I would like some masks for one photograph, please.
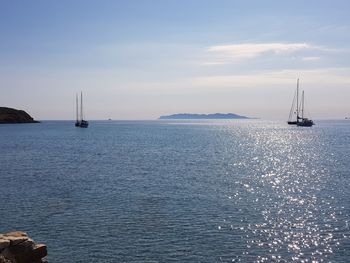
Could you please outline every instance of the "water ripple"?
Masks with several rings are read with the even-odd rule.
[[[347,262],[350,255],[350,231],[349,226],[350,210],[349,175],[350,127],[342,122],[321,122],[312,128],[300,129],[282,123],[256,120],[252,121],[188,122],[92,122],[89,130],[76,129],[68,122],[50,122],[26,126],[0,126],[0,147],[0,190],[3,199],[0,208],[0,233],[17,229],[27,231],[37,240],[48,244],[50,262],[164,262],[172,261],[185,262]]]

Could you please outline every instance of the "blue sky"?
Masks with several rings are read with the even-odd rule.
[[[74,119],[75,93],[83,90],[85,97],[86,114],[89,119],[153,119],[161,115],[182,112],[203,113],[230,112],[269,119],[287,119],[297,77],[301,79],[301,88],[305,89],[308,108],[313,118],[341,118],[350,115],[350,33],[350,3],[346,1],[235,1],[172,0],[154,1],[28,1],[2,0],[0,4],[0,105],[24,109],[39,119]]]

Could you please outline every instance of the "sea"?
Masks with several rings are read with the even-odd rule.
[[[48,258],[49,263],[126,262],[350,262],[350,120],[317,121],[313,128],[289,126],[284,122],[257,120],[160,120],[156,121],[91,121],[88,129],[75,128],[73,121],[44,121],[39,124],[0,125],[0,233],[16,230],[24,231],[37,242],[46,244],[48,248]]]

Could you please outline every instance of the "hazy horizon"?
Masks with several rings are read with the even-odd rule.
[[[160,116],[178,113],[231,113],[264,119],[287,120],[296,86],[296,79],[300,78],[301,89],[305,90],[307,109],[313,119],[342,119],[350,116],[350,50],[348,46],[350,26],[350,3],[346,1],[225,1],[192,0],[186,1],[73,1],[54,2],[38,0],[29,2],[23,1],[5,1],[0,4],[0,31],[2,38],[0,45],[0,106],[9,107],[25,110],[37,120],[70,120],[75,118],[75,94],[82,91],[84,95],[84,107],[87,120],[154,120]]]

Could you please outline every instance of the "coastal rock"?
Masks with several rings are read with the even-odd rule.
[[[8,239],[4,239],[0,237],[0,251],[3,249],[7,248],[10,244],[10,241]]]
[[[20,231],[12,231],[14,232],[10,232],[2,235],[2,236],[7,237],[7,236],[18,237],[28,237],[27,233]]]
[[[13,246],[14,246],[27,240],[28,240],[28,237],[19,237],[13,236],[4,237],[6,238],[6,239],[10,241],[10,245]]]
[[[5,256],[0,255],[0,263],[11,263],[11,261],[10,261],[4,257]]]
[[[26,112],[22,110],[19,110],[11,108],[4,107],[0,107],[0,124],[17,123],[38,123],[38,121],[36,121]]]
[[[29,239],[17,244],[13,246],[11,246],[10,251],[13,253],[11,254],[16,254],[14,255],[24,252],[28,252],[32,251],[35,247],[35,244],[33,240],[31,239]]]
[[[7,248],[3,250],[0,255],[4,257],[7,260],[12,263],[17,263],[17,262],[14,255],[13,255],[9,249],[10,248]]]
[[[18,231],[12,232],[4,234],[0,234],[0,263],[41,263],[48,262],[44,258],[47,254],[47,249],[46,245],[42,244],[35,244],[34,240],[29,237],[25,232]]]
[[[18,253],[14,254],[16,259],[17,263],[27,263],[40,262],[42,258],[46,256],[47,254],[47,249],[45,245],[39,244],[41,245],[35,245],[32,250],[28,251],[18,251]]]

